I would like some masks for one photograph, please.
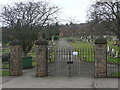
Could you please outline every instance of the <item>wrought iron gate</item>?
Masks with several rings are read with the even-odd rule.
[[[107,77],[111,77],[109,78],[113,77],[116,78],[120,78],[120,57],[118,57],[118,51],[116,51],[112,52],[112,48],[110,48],[110,49],[107,53]]]
[[[94,76],[94,49],[92,48],[90,49],[59,49],[49,50],[48,53],[48,75],[53,76]]]

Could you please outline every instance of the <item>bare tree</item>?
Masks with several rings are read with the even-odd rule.
[[[119,40],[118,45],[118,51],[120,51],[120,1],[117,2],[97,2],[91,6],[90,12],[89,16],[90,14],[90,16],[89,20],[94,22],[95,25],[95,23],[98,24],[102,22],[106,22],[104,25],[106,26],[103,26],[114,32]],[[118,57],[120,57],[120,53],[118,53]]]
[[[67,22],[71,24],[75,24],[79,23],[79,20],[76,19],[76,17],[69,17],[67,21],[69,21]]]
[[[7,25],[14,26],[18,23],[18,19],[19,21],[22,27],[23,26],[28,24],[29,26],[33,25],[37,25],[42,26],[46,24],[48,22],[52,21],[57,17],[53,16],[59,9],[57,6],[50,6],[49,3],[41,1],[42,2],[30,2],[26,3],[20,2],[21,3],[16,3],[12,6],[8,5],[4,6],[3,9],[2,16],[1,16],[3,20],[1,20],[7,24]]]
[[[118,2],[97,2],[91,6],[90,10],[89,11],[89,21],[93,23],[94,24],[99,24],[103,22],[106,22],[106,25],[104,24],[106,28],[107,28],[112,31],[117,35],[118,39],[120,39],[120,1]]]
[[[43,26],[47,25],[47,24],[52,22],[53,21],[57,18],[57,15],[56,15],[59,10],[59,8],[58,7],[54,5],[50,5],[49,3],[42,1],[40,2],[32,2],[24,3],[22,2],[18,3],[14,3],[14,5],[13,6],[7,5],[3,7],[2,12],[0,16],[3,23],[4,21],[5,25],[11,28],[12,28],[14,33],[13,34],[16,39],[20,40],[22,44],[22,47],[25,57],[27,54],[31,49],[33,45],[35,40],[36,40],[36,36],[37,32],[41,30]]]
[[[68,20],[69,25],[70,23],[71,28],[70,29],[72,38],[73,37],[75,32],[75,28],[78,22],[79,24],[79,21],[75,19],[77,18],[75,17],[69,17]]]

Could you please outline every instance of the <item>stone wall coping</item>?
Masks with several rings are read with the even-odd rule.
[[[17,45],[21,45],[21,42],[18,40],[16,39],[10,42],[11,47],[12,46]]]

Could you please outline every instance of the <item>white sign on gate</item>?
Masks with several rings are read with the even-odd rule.
[[[78,52],[74,51],[73,54],[74,55],[78,55]]]

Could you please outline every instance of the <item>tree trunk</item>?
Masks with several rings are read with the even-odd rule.
[[[25,47],[22,46],[22,49],[24,56],[27,56],[28,52]]]

